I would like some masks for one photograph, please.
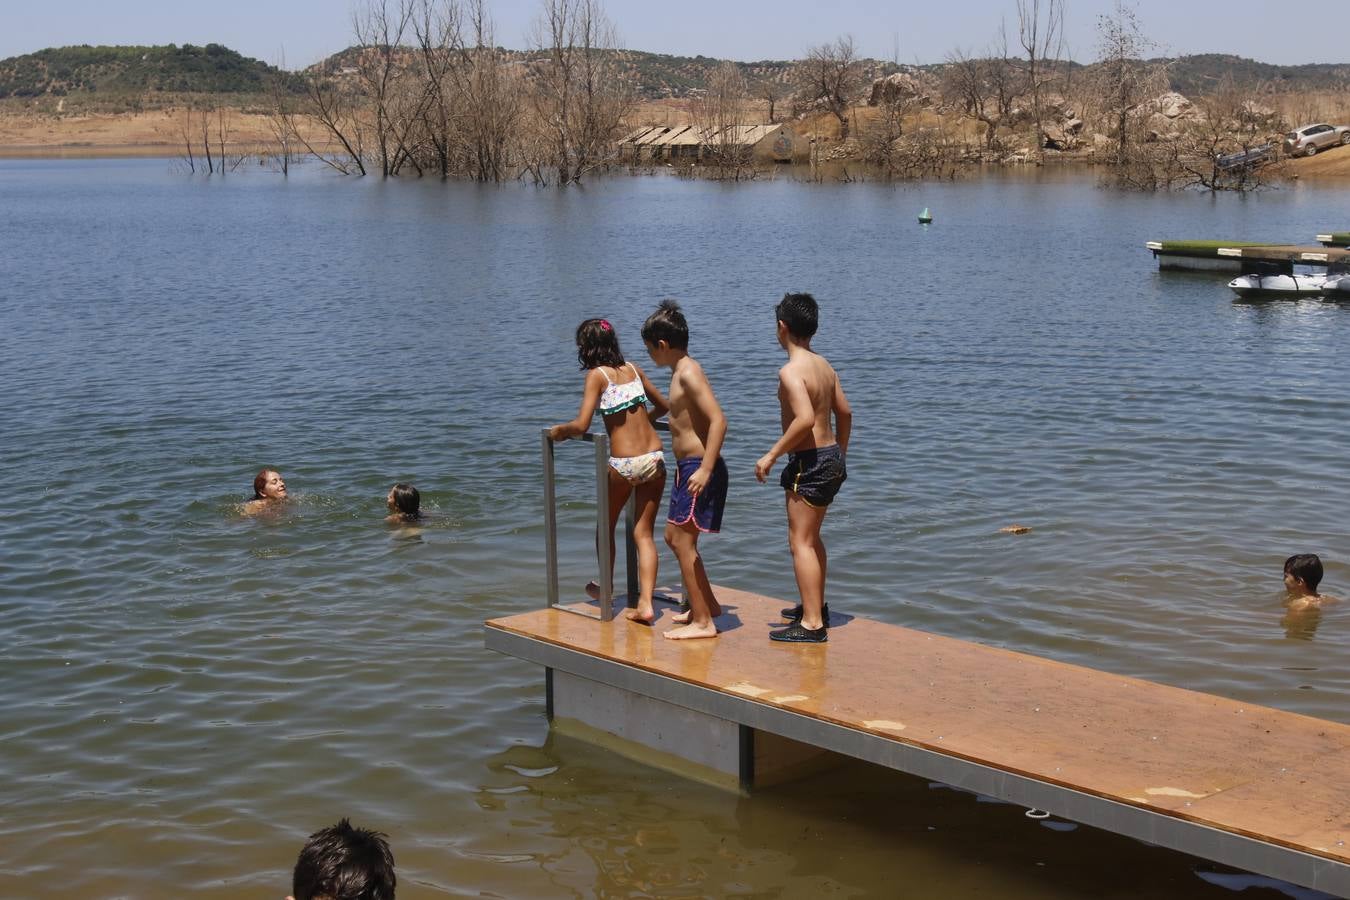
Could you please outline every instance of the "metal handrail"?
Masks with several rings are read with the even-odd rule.
[[[595,531],[599,569],[597,583],[600,587],[600,620],[611,621],[614,616],[614,593],[608,533],[609,483],[609,438],[607,432],[584,432],[575,439],[594,444],[597,514]],[[544,475],[545,529],[548,607],[559,607],[560,594],[558,568],[556,490],[554,455],[555,443],[546,427],[542,432],[542,455]],[[636,491],[626,505],[625,518],[626,604],[633,607],[639,592],[637,555],[634,533],[636,513]],[[669,426],[666,421],[653,421],[655,430],[669,432]]]

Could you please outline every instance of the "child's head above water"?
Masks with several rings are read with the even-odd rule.
[[[1323,565],[1317,554],[1297,554],[1288,558],[1284,564],[1284,581],[1288,590],[1294,593],[1316,596],[1318,587],[1323,577]]]
[[[387,498],[387,503],[390,511],[406,518],[416,518],[420,516],[420,495],[417,489],[410,484],[401,482],[395,484],[390,491]]]
[[[293,871],[292,900],[394,900],[396,885],[393,856],[384,834],[351,826],[345,817],[338,824],[312,834],[299,855]]]
[[[616,331],[608,320],[599,318],[584,320],[578,327],[576,333],[576,342],[580,366],[584,371],[601,366],[621,367],[626,361],[620,349]]]
[[[644,342],[654,347],[664,340],[670,349],[687,350],[688,344],[688,328],[686,319],[678,303],[673,300],[667,299],[660,302],[658,309],[647,318],[642,327],[641,335]]]
[[[285,499],[287,495],[287,489],[283,478],[276,469],[264,468],[257,473],[253,481],[254,495],[254,500],[272,500]]]
[[[800,340],[808,340],[816,333],[818,324],[818,304],[810,293],[786,293],[775,309],[775,315],[778,321],[784,324],[789,334]]]

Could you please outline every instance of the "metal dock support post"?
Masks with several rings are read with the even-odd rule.
[[[597,507],[596,542],[599,561],[600,617],[602,621],[611,621],[614,615],[613,580],[613,562],[610,544],[612,532],[609,528],[608,514],[609,504],[609,440],[607,434],[601,433],[594,436]]]
[[[545,428],[542,432],[542,450],[545,504],[544,515],[546,549],[547,601],[549,607],[556,607],[559,602],[559,591],[556,502],[555,486],[554,451],[553,441],[550,436],[549,429]]]

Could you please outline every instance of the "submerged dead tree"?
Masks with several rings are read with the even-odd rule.
[[[862,62],[858,57],[852,36],[842,36],[833,42],[811,47],[803,60],[796,64],[794,71],[801,98],[812,103],[820,103],[834,115],[839,123],[841,141],[847,139],[850,131],[849,112],[862,90],[864,72]]]
[[[543,9],[534,27],[533,46],[540,58],[531,79],[530,92],[535,126],[542,133],[531,149],[534,160],[530,168],[537,180],[546,180],[549,171],[560,185],[581,181],[583,176],[608,162],[623,119],[633,102],[628,80],[619,70],[616,33],[599,0],[543,0]]]
[[[1027,58],[1023,62],[1025,69],[1026,89],[1031,99],[1036,138],[1037,160],[1043,162],[1046,139],[1044,127],[1046,94],[1063,51],[1064,0],[1016,0],[1019,42]]]

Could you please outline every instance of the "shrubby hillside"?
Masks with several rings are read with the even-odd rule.
[[[77,46],[45,49],[32,54],[0,60],[0,99],[90,94],[141,95],[157,92],[234,94],[257,94],[263,90],[265,77],[276,71],[272,66],[218,44],[184,46]],[[1277,91],[1323,91],[1350,88],[1350,64],[1318,64],[1279,66],[1230,55],[1208,54],[1177,58],[1170,68],[1173,89],[1187,95],[1204,94],[1230,72],[1240,88],[1254,88],[1262,84]],[[709,75],[724,61],[704,56],[689,57],[632,50],[616,51],[644,99],[686,97],[705,89]],[[770,83],[788,86],[792,62],[786,59],[738,63],[755,93]],[[358,48],[346,48],[315,66],[332,74],[350,65]],[[896,70],[894,64],[866,59],[867,72],[872,78]],[[526,62],[536,55],[528,51],[510,51],[510,55]],[[942,63],[917,67],[924,70],[940,71]]]
[[[0,60],[0,98],[62,97],[73,94],[143,94],[153,92],[198,93],[256,93],[263,90],[265,76],[276,69],[262,62],[215,43],[206,45],[128,46],[76,46],[46,49],[31,54]]]

